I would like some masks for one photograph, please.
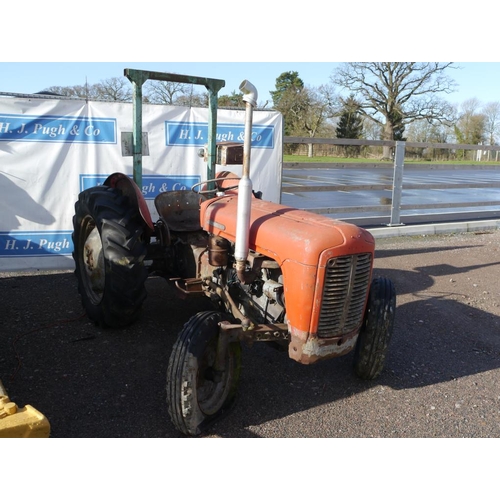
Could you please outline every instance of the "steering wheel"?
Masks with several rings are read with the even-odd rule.
[[[225,180],[231,180],[231,178],[227,179],[222,177],[214,179],[210,179],[194,184],[191,188],[192,191],[198,194],[202,195],[219,192],[224,192],[232,189],[236,189],[240,186],[238,184],[233,186],[225,187],[218,187],[213,189],[207,190],[202,190],[196,191],[196,187],[212,182],[216,183]],[[241,180],[238,178],[234,178],[234,180]]]

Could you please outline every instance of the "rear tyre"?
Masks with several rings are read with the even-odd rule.
[[[219,322],[227,318],[224,313],[208,311],[196,314],[185,324],[174,346],[170,357],[167,374],[167,397],[168,409],[172,422],[178,431],[184,434],[194,436],[201,434],[217,419],[225,415],[234,403],[241,369],[241,346],[239,342],[229,343],[225,354],[225,371],[215,372],[215,362],[219,332]]]
[[[387,350],[393,331],[396,303],[396,292],[393,284],[388,278],[377,278],[372,281],[365,316],[355,349],[354,360],[354,370],[356,375],[362,379],[369,380],[377,378],[382,371],[385,363]]]
[[[143,302],[146,297],[145,282],[148,274],[143,262],[146,255],[146,240],[144,230],[144,224],[136,207],[131,206],[129,199],[121,195],[120,191],[106,186],[97,186],[81,192],[75,206],[75,214],[73,218],[73,235],[75,271],[78,281],[78,290],[81,296],[83,305],[90,319],[100,326],[123,327],[137,319]]]

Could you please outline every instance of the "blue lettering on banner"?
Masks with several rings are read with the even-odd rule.
[[[74,117],[45,115],[39,116],[0,114],[0,141],[45,142],[116,144],[117,140],[116,131],[116,119],[105,118]]]
[[[201,181],[201,177],[194,175],[142,175],[142,192],[145,199],[154,199],[159,194],[166,191],[187,190],[197,183]],[[80,174],[80,190],[82,191],[91,187],[102,185],[108,176],[106,175]]]
[[[208,140],[208,124],[203,122],[187,122],[165,121],[166,146],[202,146],[206,144]],[[252,125],[252,139],[251,143],[253,148],[259,148],[274,149],[274,125],[262,126]],[[216,142],[244,142],[244,125],[238,124],[218,124],[216,132]]]
[[[71,255],[73,249],[73,245],[71,235],[72,231],[30,231],[22,232],[15,231],[11,232],[0,232],[0,257],[43,257],[57,255]]]

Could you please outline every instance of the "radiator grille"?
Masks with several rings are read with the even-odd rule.
[[[371,254],[360,254],[330,259],[327,265],[318,330],[318,336],[325,338],[347,334],[359,326],[362,322],[364,306],[368,289],[371,269]]]

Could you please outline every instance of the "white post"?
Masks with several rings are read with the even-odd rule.
[[[402,195],[404,162],[405,150],[405,141],[396,141],[394,165],[393,184],[392,194],[391,217],[389,226],[403,225],[400,221],[401,203]]]

